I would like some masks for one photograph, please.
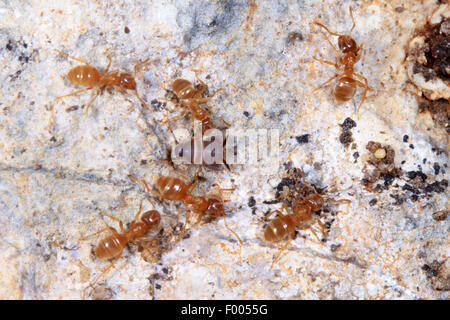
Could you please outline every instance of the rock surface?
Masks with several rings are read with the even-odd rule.
[[[15,1],[0,4],[0,174],[0,299],[247,299],[449,299],[449,219],[433,219],[433,213],[448,209],[448,133],[434,123],[429,113],[418,114],[418,101],[409,88],[405,51],[415,33],[439,7],[438,1],[261,1],[113,1]],[[98,209],[127,222],[132,220],[145,193],[127,177],[131,173],[152,183],[154,175],[169,173],[157,159],[164,159],[175,138],[161,119],[177,115],[176,107],[163,101],[172,80],[179,77],[195,81],[194,69],[212,91],[223,88],[208,104],[214,122],[220,127],[220,117],[237,128],[279,129],[279,167],[275,169],[262,164],[235,166],[222,172],[202,171],[197,194],[207,194],[214,183],[235,191],[226,193],[227,223],[245,243],[240,252],[235,236],[226,229],[222,218],[203,225],[187,224],[187,236],[169,236],[160,258],[146,261],[134,245],[128,247],[112,269],[90,290],[84,290],[109,264],[92,254],[100,236],[79,240],[105,227]],[[263,242],[263,214],[281,205],[262,203],[275,197],[276,188],[288,167],[302,168],[308,181],[336,199],[351,199],[351,205],[329,202],[321,218],[331,218],[327,241],[320,244],[309,230],[301,230],[271,269],[271,264],[281,247]],[[357,117],[355,112],[364,91],[359,88],[353,100],[338,105],[332,95],[332,84],[314,92],[315,88],[335,74],[335,68],[315,62],[313,57],[337,61],[322,29],[312,24],[315,18],[337,33],[351,29],[348,7],[352,4],[356,27],[351,35],[364,48],[354,70],[367,78],[370,89]],[[125,95],[115,89],[107,90],[95,100],[86,116],[83,110],[95,92],[85,92],[55,101],[56,97],[78,89],[62,77],[78,63],[53,51],[58,49],[104,69],[111,53],[113,69],[132,72],[135,65],[150,57],[150,64],[138,68],[136,76],[139,93],[151,107],[148,112],[132,94]],[[365,174],[376,169],[365,146],[372,140],[395,150],[393,165],[403,173],[398,177],[391,177],[384,171],[372,185],[362,183]],[[178,230],[185,216],[173,217],[184,206],[153,199],[157,209],[163,213],[163,231]],[[346,118],[352,118],[357,125],[346,129],[345,144],[340,139]],[[173,121],[172,126],[190,126],[189,118]],[[184,166],[181,170],[191,178],[197,168]],[[116,228],[116,222],[104,217],[105,222]],[[144,210],[152,206],[144,201]]]

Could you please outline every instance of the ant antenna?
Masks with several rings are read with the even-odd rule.
[[[352,17],[353,25],[349,33],[349,35],[351,34],[356,25],[353,15],[352,11],[352,7],[350,6],[349,8],[351,19]]]

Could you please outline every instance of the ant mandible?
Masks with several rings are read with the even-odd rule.
[[[326,39],[334,50],[339,59],[339,65],[330,61],[314,58],[313,59],[319,62],[333,66],[341,72],[332,77],[327,81],[313,90],[315,91],[321,88],[337,78],[338,78],[337,83],[334,89],[334,96],[338,102],[344,102],[353,98],[356,92],[356,87],[359,86],[364,88],[363,96],[356,112],[358,116],[359,108],[360,108],[365,99],[368,88],[368,83],[366,78],[361,75],[354,72],[354,65],[361,58],[362,45],[358,46],[355,41],[350,35],[356,25],[352,12],[352,7],[350,7],[350,15],[353,21],[353,25],[348,35],[339,34],[332,32],[324,25],[314,20],[315,24],[323,28],[330,34],[338,37],[338,46],[342,53],[342,55],[326,36]],[[363,80],[364,82],[354,79],[353,75]]]
[[[310,229],[319,242],[321,242],[311,224],[315,219],[321,228],[322,235],[325,235],[325,227],[323,223],[312,214],[317,211],[323,208],[325,199],[322,196],[318,194],[314,186],[307,183],[306,182],[304,174],[300,169],[300,173],[304,184],[313,188],[316,193],[306,196],[306,197],[295,202],[291,210],[287,206],[284,202],[282,205],[282,209],[287,213],[283,214],[281,210],[275,210],[268,213],[266,219],[276,212],[277,217],[269,222],[264,229],[264,240],[267,242],[276,243],[280,242],[290,235],[290,238],[281,249],[280,251],[272,263],[271,268],[280,257],[282,252],[284,251],[294,236],[297,229]],[[335,199],[326,199],[336,202],[342,202],[351,203],[351,201],[347,199],[333,200]]]
[[[99,209],[100,213],[119,223],[120,233],[114,228],[107,225],[107,227],[93,234],[84,237],[79,240],[82,240],[100,234],[106,231],[110,231],[112,234],[102,239],[98,244],[95,250],[95,256],[100,259],[114,259],[110,264],[88,287],[93,287],[104,274],[113,267],[115,263],[122,255],[123,251],[129,242],[137,245],[151,249],[152,248],[143,242],[152,241],[156,239],[144,237],[148,232],[157,228],[160,224],[161,220],[161,216],[159,212],[155,210],[150,210],[140,215],[142,210],[142,200],[138,211],[134,219],[130,223],[127,229],[124,228],[124,224],[120,219],[104,213]],[[151,203],[151,201],[147,193],[147,198]]]
[[[85,61],[75,57],[70,56],[62,51],[55,49],[57,52],[74,60],[84,63],[86,65],[77,66],[68,71],[67,77],[68,81],[76,85],[87,86],[88,88],[83,89],[64,95],[60,96],[55,99],[55,102],[62,98],[97,88],[96,94],[95,95],[86,107],[85,113],[87,113],[90,106],[102,91],[106,88],[114,87],[124,94],[127,94],[125,90],[134,90],[136,96],[148,111],[149,110],[148,106],[138,93],[136,83],[134,77],[128,73],[119,73],[118,69],[108,73],[111,63],[111,59],[109,54],[108,57],[109,62],[107,67],[102,73]],[[147,63],[148,59],[134,66],[134,72],[136,75],[136,69],[138,65]]]

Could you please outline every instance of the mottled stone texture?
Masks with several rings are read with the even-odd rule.
[[[429,112],[418,113],[420,90],[408,78],[406,54],[410,41],[438,7],[438,1],[320,1],[316,0],[280,1],[164,1],[13,1],[0,3],[0,229],[0,299],[81,299],[84,290],[109,263],[95,258],[93,251],[100,238],[79,239],[104,227],[98,209],[128,222],[132,220],[144,195],[141,188],[127,178],[130,173],[153,182],[154,175],[169,173],[163,164],[153,160],[165,158],[174,136],[160,120],[177,114],[175,106],[162,100],[173,79],[180,77],[195,81],[194,69],[211,90],[224,89],[207,104],[216,125],[223,126],[220,117],[235,127],[280,129],[280,168],[273,170],[261,165],[232,166],[231,171],[203,172],[196,194],[206,194],[214,183],[236,190],[227,193],[228,224],[245,242],[240,254],[237,240],[224,226],[223,218],[202,225],[188,224],[185,237],[177,234],[186,215],[173,216],[183,205],[153,200],[163,217],[161,258],[145,261],[134,245],[127,247],[113,269],[100,280],[92,293],[89,289],[85,298],[112,299],[438,299],[449,299],[449,219],[433,219],[433,212],[448,209],[448,133],[434,122]],[[300,231],[271,270],[270,266],[280,247],[262,242],[263,214],[281,206],[262,202],[273,199],[286,167],[302,168],[307,180],[333,199],[350,198],[351,204],[328,202],[322,218],[330,223],[326,242],[320,244],[308,229]],[[326,41],[324,31],[311,23],[316,18],[335,32],[347,32],[351,27],[348,6],[352,4],[356,25],[352,35],[364,48],[354,70],[367,78],[370,88],[358,116],[354,113],[362,96],[362,89],[347,103],[337,104],[332,95],[333,84],[317,91],[312,90],[335,74],[334,67],[314,62],[313,57],[336,61],[335,53]],[[102,92],[86,116],[83,110],[95,92],[86,92],[54,101],[57,96],[78,90],[62,77],[78,63],[60,55],[52,49],[58,49],[85,60],[98,69],[105,68],[111,53],[112,68],[130,72],[142,60],[152,58],[150,65],[139,67],[136,76],[139,91],[151,108],[146,111],[133,94],[125,95],[114,89]],[[400,170],[399,176],[379,175],[373,183],[361,180],[376,169],[366,148],[370,140],[395,151],[392,166]],[[346,117],[357,124],[345,130],[347,144],[340,142]],[[173,121],[172,126],[190,126],[189,117]],[[196,168],[184,166],[181,170],[191,178]],[[116,228],[116,222],[105,217],[105,222]],[[144,201],[144,210],[152,206]]]

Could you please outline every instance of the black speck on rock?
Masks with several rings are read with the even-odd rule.
[[[310,135],[308,134],[303,134],[305,135],[301,135],[296,137],[296,141],[300,144],[304,144],[309,142],[309,139]]]
[[[411,171],[407,172],[407,177],[410,179],[414,179],[417,175],[418,174],[414,171]]]
[[[300,41],[299,42],[303,40],[303,36],[300,32],[296,31],[293,31],[288,34],[287,41],[288,44],[293,44],[298,41]]]
[[[435,182],[431,184],[428,184],[425,188],[425,192],[430,193],[432,192],[441,193],[445,191],[447,186],[448,186],[448,181],[446,184],[446,180],[443,180],[439,182]]]
[[[434,173],[436,175],[438,175],[440,172],[440,168],[439,164],[435,162],[433,165]]]
[[[356,122],[350,118],[348,116],[341,125],[340,125],[344,131],[346,131],[353,128],[357,126]]]
[[[249,207],[254,207],[256,204],[256,202],[253,196],[252,195],[249,199],[248,204]]]
[[[340,142],[346,146],[350,144],[353,140],[352,133],[349,131],[345,131],[340,135],[339,140]]]
[[[416,188],[415,188],[412,186],[408,184],[405,184],[402,188],[402,190],[407,191],[409,191],[415,194],[419,194],[421,192]]]
[[[6,44],[6,49],[10,51],[14,50],[13,49],[13,45],[11,41],[12,40],[9,40],[7,46]]]
[[[385,186],[387,186],[391,185],[395,178],[395,177],[390,174],[390,173],[386,173],[388,174],[385,174],[383,178],[384,178],[384,182]]]
[[[369,202],[369,205],[372,206],[373,206],[377,203],[377,199],[373,198],[375,199],[371,199]]]

